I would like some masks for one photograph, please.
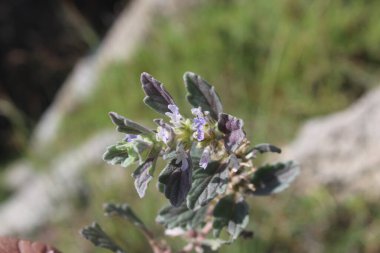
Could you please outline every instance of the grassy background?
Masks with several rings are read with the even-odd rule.
[[[107,115],[108,111],[114,111],[152,127],[151,119],[159,116],[143,105],[139,77],[141,72],[147,71],[164,83],[184,113],[190,108],[186,103],[182,74],[189,70],[198,73],[215,86],[224,104],[225,111],[245,119],[245,129],[254,143],[265,141],[281,145],[291,140],[304,120],[345,108],[378,82],[380,59],[380,28],[380,1],[276,0],[212,0],[170,18],[161,18],[156,21],[153,30],[146,39],[132,61],[115,63],[106,69],[99,80],[99,87],[88,101],[70,115],[62,127],[60,136],[51,148],[45,158],[73,147],[101,129],[112,127]],[[349,200],[337,202],[330,190],[322,188],[310,197],[290,190],[277,196],[265,199],[257,198],[251,200],[251,228],[255,230],[255,239],[247,241],[240,240],[233,245],[225,247],[222,252],[380,252],[379,232],[380,205],[355,195]],[[140,234],[129,224],[107,219],[102,216],[101,203],[106,201],[127,202],[133,205],[137,213],[160,234],[163,230],[153,222],[156,212],[165,202],[164,197],[157,193],[152,182],[145,199],[139,200],[133,188],[130,172],[116,167],[99,166],[92,168],[83,176],[84,186],[83,194],[72,199],[75,215],[67,220],[48,225],[40,231],[50,231],[49,235],[64,252],[104,252],[94,248],[76,235],[80,227],[96,219],[112,234],[128,246],[128,252],[148,252],[147,245]],[[174,244],[181,245],[180,240],[173,240]]]

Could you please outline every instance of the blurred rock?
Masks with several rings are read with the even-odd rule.
[[[369,197],[379,197],[380,191],[380,87],[366,94],[354,104],[344,111],[327,116],[311,120],[304,125],[295,141],[288,146],[284,151],[282,157],[288,159],[293,159],[299,161],[302,168],[300,176],[297,182],[302,191],[310,191],[319,186],[328,187],[339,196],[345,197],[354,194],[360,193]]]
[[[67,216],[69,210],[62,210],[63,207],[67,206],[65,201],[78,192],[82,184],[79,179],[82,172],[91,165],[101,162],[100,158],[106,146],[116,141],[118,135],[113,131],[107,131],[98,134],[84,143],[76,149],[55,158],[44,171],[50,171],[49,173],[43,174],[35,174],[31,179],[24,183],[14,195],[0,206],[0,235],[25,234],[29,233],[43,224],[60,216]]]
[[[31,181],[33,181],[35,177],[36,176],[35,171],[31,163],[27,160],[19,160],[7,166],[7,169],[4,174],[4,178],[3,181],[5,185],[4,186],[8,188],[8,189],[12,191],[17,190],[27,184]]]

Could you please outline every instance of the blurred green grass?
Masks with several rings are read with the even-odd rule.
[[[215,86],[223,101],[226,112],[238,115],[245,120],[247,130],[257,142],[264,140],[282,142],[293,137],[298,124],[308,118],[324,114],[344,108],[369,88],[379,77],[378,68],[380,61],[380,32],[377,26],[379,19],[376,11],[380,9],[380,3],[375,1],[356,2],[346,1],[263,1],[210,1],[197,8],[186,11],[170,20],[162,18],[156,22],[154,30],[148,37],[131,61],[117,63],[111,66],[102,74],[99,87],[89,103],[78,109],[68,118],[62,131],[70,144],[82,139],[83,133],[88,136],[99,129],[110,125],[105,113],[115,110],[131,118],[149,119],[157,116],[141,102],[143,95],[139,82],[140,72],[147,71],[163,82],[182,108],[186,107],[182,74],[189,70],[198,73]]]
[[[101,129],[113,127],[107,116],[108,111],[115,111],[148,126],[153,126],[151,119],[159,116],[142,104],[143,93],[139,83],[140,72],[147,71],[163,82],[185,114],[190,107],[186,103],[182,74],[186,71],[192,71],[201,75],[215,86],[224,104],[225,112],[244,118],[246,131],[254,143],[265,141],[281,145],[291,140],[304,120],[345,108],[379,81],[380,49],[380,30],[379,1],[322,0],[318,1],[300,0],[237,0],[231,1],[213,0],[169,18],[161,18],[156,21],[153,29],[131,61],[115,63],[107,68],[102,74],[97,89],[91,99],[71,114],[64,123],[59,139],[53,145],[47,157],[75,146]],[[277,196],[266,199],[255,198],[251,200],[251,228],[255,230],[255,239],[248,241],[240,240],[233,245],[225,247],[221,252],[379,252],[379,227],[380,205],[353,195],[352,199],[337,202],[328,190],[321,189],[311,196],[303,196],[291,190]],[[130,203],[148,224],[153,226],[155,231],[162,231],[154,222],[154,216],[166,200],[156,192],[152,183],[146,198],[139,200],[133,188],[129,170],[116,180],[111,180],[113,173],[120,173],[121,168],[93,167],[83,176],[87,186],[87,204],[76,206],[75,217],[50,227],[57,234],[57,245],[65,252],[104,252],[94,248],[77,236],[77,229],[97,219],[109,232],[128,245],[130,252],[150,252],[139,233],[129,224],[102,217],[101,203],[111,200]],[[176,245],[180,245],[179,240],[172,240]],[[73,199],[73,204],[82,201]]]

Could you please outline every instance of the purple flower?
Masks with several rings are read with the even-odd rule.
[[[206,147],[203,151],[200,159],[199,166],[203,168],[203,169],[207,169],[206,168],[210,160],[210,148],[208,147]]]
[[[203,114],[200,107],[196,108],[192,108],[191,111],[193,115],[199,117],[203,117]]]
[[[191,110],[193,115],[196,116],[193,120],[192,128],[195,130],[194,137],[197,138],[198,141],[200,141],[204,140],[204,132],[203,127],[204,127],[206,123],[206,119],[199,106],[198,108],[194,108]]]
[[[167,144],[171,141],[172,141],[174,137],[174,133],[172,128],[169,124],[165,123],[162,119],[155,119],[154,121],[158,126],[156,136],[157,141],[161,141]]]
[[[124,140],[124,141],[129,142],[130,142],[137,138],[139,136],[132,134],[126,134]]]
[[[238,148],[245,138],[245,133],[243,129],[244,122],[240,119],[233,116],[224,113],[220,113],[222,114],[219,114],[218,124],[218,128],[221,132],[225,134],[225,147],[226,147],[228,151],[234,151]]]
[[[171,133],[167,128],[159,126],[157,129],[156,137],[157,141],[161,141],[165,143],[166,144],[170,142],[171,140]]]
[[[173,104],[169,104],[168,107],[168,109],[172,112],[167,112],[164,114],[171,118],[170,122],[174,125],[177,126],[178,126],[182,117],[177,106]]]

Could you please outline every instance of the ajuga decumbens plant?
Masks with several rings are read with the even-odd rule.
[[[182,113],[171,96],[160,82],[147,73],[141,73],[141,84],[145,94],[144,103],[157,112],[163,115],[163,118],[153,119],[158,128],[152,130],[112,111],[108,114],[119,132],[123,133],[123,139],[108,148],[104,154],[103,159],[110,164],[128,167],[133,164],[137,164],[137,168],[132,174],[137,192],[141,199],[145,195],[147,188],[155,173],[159,173],[157,189],[169,200],[170,204],[159,211],[156,221],[165,227],[165,234],[169,236],[180,236],[187,242],[182,250],[174,250],[162,239],[157,239],[131,209],[128,204],[109,203],[104,205],[105,215],[117,215],[130,221],[140,229],[155,253],[190,252],[210,252],[215,251],[224,244],[230,244],[239,237],[247,238],[252,237],[253,231],[246,230],[249,220],[249,206],[245,199],[254,196],[265,196],[280,192],[289,186],[299,172],[299,166],[292,161],[256,167],[253,162],[258,155],[268,152],[281,153],[280,148],[267,143],[255,145],[250,143],[243,128],[243,120],[231,115],[224,113],[222,103],[214,88],[197,74],[188,72],[183,75],[187,92],[187,100],[192,106],[191,117],[187,118]],[[81,235],[97,246],[119,253],[126,252],[111,239],[96,222],[81,230]],[[165,168],[156,168],[156,163],[160,157],[166,162]]]

